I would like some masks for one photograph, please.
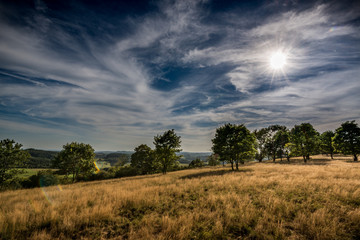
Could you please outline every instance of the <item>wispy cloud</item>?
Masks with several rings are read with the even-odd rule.
[[[226,122],[245,123],[252,129],[276,123],[285,124],[290,127],[303,121],[310,121],[321,130],[333,129],[343,121],[351,119],[360,120],[360,113],[357,106],[359,88],[360,36],[357,21],[360,14],[354,10],[331,4],[316,4],[300,8],[300,4],[275,10],[274,5],[258,5],[248,9],[237,7],[221,10],[212,10],[211,1],[155,1],[150,11],[132,15],[109,13],[109,16],[101,15],[89,6],[78,3],[62,10],[61,14],[41,1],[36,1],[34,9],[23,6],[24,16],[18,16],[20,24],[10,17],[20,12],[4,5],[0,6],[3,15],[0,19],[0,82],[1,118],[0,133],[6,137],[15,137],[26,146],[50,148],[48,136],[66,141],[72,138],[91,143],[97,149],[133,149],[137,144],[146,143],[151,145],[153,136],[173,127],[183,138],[183,149],[190,151],[210,151],[211,138],[216,127]],[[279,49],[287,53],[288,61],[283,73],[271,70],[268,63],[271,53]],[[38,134],[35,146],[29,141],[35,130]],[[73,12],[89,13],[80,17]]]

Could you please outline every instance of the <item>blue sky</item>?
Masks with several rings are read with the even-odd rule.
[[[0,1],[0,137],[13,139],[23,144],[25,148],[59,149],[68,142],[75,141],[89,143],[97,150],[131,150],[143,142],[152,147],[153,136],[173,128],[182,138],[182,148],[186,151],[210,151],[212,139],[216,128],[227,122],[245,124],[251,131],[274,124],[282,124],[290,128],[297,124],[310,121],[318,131],[333,130],[346,120],[360,120],[360,5],[358,1],[299,1],[295,0],[273,1],[199,1],[193,0],[161,1]],[[276,52],[281,52],[286,58],[286,64],[280,69],[271,69],[270,58]]]

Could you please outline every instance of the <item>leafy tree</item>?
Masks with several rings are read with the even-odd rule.
[[[265,145],[267,140],[268,132],[269,134],[269,129],[267,128],[263,128],[259,130],[255,130],[254,132],[255,138],[256,136],[257,143],[256,148],[257,146],[257,152],[255,157],[260,163],[266,157],[267,153]]]
[[[73,142],[67,144],[63,146],[63,150],[58,153],[54,160],[54,167],[56,167],[63,171],[67,176],[72,174],[72,181],[78,180],[80,174],[86,175],[90,174],[96,170],[94,162],[95,162],[95,155],[94,150],[91,145],[82,143]]]
[[[349,122],[350,121],[346,121],[346,122],[340,125],[342,126],[336,129],[334,138],[335,148],[342,152],[344,154],[349,154],[353,155],[354,161],[358,161],[357,154],[359,154],[360,152],[360,129],[357,124],[353,121]]]
[[[319,142],[319,134],[313,127],[310,123],[303,123],[300,125],[295,125],[293,129],[291,130],[291,134],[290,138],[292,145],[293,154],[304,156],[303,157],[305,164],[310,158],[310,154],[313,154],[317,152],[317,150]]]
[[[234,171],[234,162],[238,171],[238,163],[244,163],[244,161],[254,157],[256,151],[255,146],[255,136],[243,125],[234,125],[229,123],[216,129],[215,137],[212,140],[213,145],[212,149],[215,154],[219,154],[221,160],[225,160],[231,163],[232,169]]]
[[[220,163],[219,160],[219,155],[217,154],[213,154],[209,156],[207,160],[208,160],[208,165],[211,166],[215,166],[219,164]]]
[[[174,165],[181,156],[177,156],[176,153],[181,151],[180,146],[181,148],[181,143],[180,136],[177,136],[174,130],[174,129],[166,131],[163,135],[158,135],[154,137],[154,141],[156,158],[158,162],[159,163],[163,174],[166,174],[169,169]]]
[[[227,161],[225,162],[231,163],[232,170],[234,170],[234,161],[232,157],[232,147],[230,143],[231,138],[233,129],[233,125],[229,123],[228,123],[216,129],[216,131],[214,139],[212,139],[212,143],[213,143],[212,149],[214,153],[219,155],[219,160],[223,162]]]
[[[265,140],[265,150],[268,154],[268,155],[272,157],[272,158],[274,162],[279,151],[282,151],[285,144],[283,141],[284,133],[278,134],[278,132],[286,132],[286,127],[284,126],[276,125],[272,125],[268,127],[268,128]]]
[[[293,144],[289,142],[285,144],[284,148],[284,152],[286,156],[288,162],[290,162],[290,158],[292,154],[290,153],[292,153],[293,145]],[[289,137],[290,139],[290,134]]]
[[[333,140],[332,140],[335,135],[335,133],[331,131],[324,131],[320,136],[320,148],[322,152],[322,153],[329,154],[330,154],[331,158],[332,159],[333,159],[333,155],[335,150],[333,144]]]
[[[285,126],[283,126],[278,130],[274,136],[274,139],[275,145],[277,148],[277,152],[281,159],[281,162],[283,157],[283,156],[287,149],[285,148],[287,147],[286,144],[288,144],[290,140],[289,133]]]
[[[157,167],[156,159],[155,157],[155,153],[150,147],[145,144],[141,144],[133,150],[136,152],[131,155],[131,167],[135,168],[142,174],[154,173],[156,171]]]
[[[189,167],[190,168],[194,168],[203,167],[204,165],[203,161],[199,158],[196,158],[196,159],[190,162]]]
[[[3,185],[7,180],[11,180],[15,176],[20,173],[21,173],[20,167],[24,167],[30,155],[29,153],[21,149],[22,145],[18,143],[14,143],[16,142],[13,140],[5,139],[0,141],[0,185]]]

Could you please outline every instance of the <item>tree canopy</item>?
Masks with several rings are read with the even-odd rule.
[[[331,158],[332,159],[333,159],[333,155],[335,150],[333,144],[333,137],[335,136],[334,132],[330,131],[324,131],[320,136],[320,149],[322,153],[326,154],[330,154]]]
[[[281,152],[281,154],[286,143],[283,142],[287,140],[286,137],[286,127],[284,126],[276,125],[272,125],[268,127],[266,136],[265,137],[265,149],[268,154],[268,155],[272,157],[273,161],[275,161],[277,155],[280,151]]]
[[[150,147],[145,144],[141,144],[134,149],[135,152],[131,155],[131,167],[133,167],[137,169],[137,171],[141,174],[145,174],[152,173],[156,172],[157,168],[156,158],[155,153]]]
[[[254,132],[257,142],[256,146],[257,150],[255,158],[260,162],[267,156],[266,146],[267,138],[269,130],[268,128],[262,128],[259,130],[255,130]]]
[[[346,121],[345,123],[341,124],[341,126],[340,127],[336,129],[334,139],[335,148],[337,149],[344,154],[349,154],[353,155],[353,157],[354,161],[358,161],[357,154],[359,154],[360,152],[360,129],[357,124],[353,121]]]
[[[232,168],[234,171],[234,162],[238,170],[238,164],[250,159],[254,157],[256,151],[255,146],[255,137],[244,125],[240,125],[232,124],[228,123],[216,129],[215,137],[211,140],[213,144],[212,149],[215,154],[219,154],[221,160],[225,160],[231,163]]]
[[[11,179],[17,174],[21,172],[20,167],[25,167],[25,165],[30,155],[29,153],[21,149],[22,145],[18,143],[17,143],[13,140],[7,139],[5,139],[0,141],[0,185],[4,184],[6,181]]]
[[[302,155],[305,163],[311,157],[309,156],[317,151],[318,144],[319,142],[319,134],[313,127],[310,123],[303,123],[300,125],[295,125],[293,129],[291,131],[291,138],[290,138],[292,145],[292,151],[297,155]]]
[[[155,146],[155,151],[157,160],[161,167],[162,173],[166,174],[170,167],[172,167],[177,161],[181,157],[176,155],[176,153],[181,151],[181,143],[180,136],[177,136],[174,130],[174,129],[166,131],[163,135],[158,135],[154,137],[154,141],[153,143]]]
[[[63,150],[58,153],[54,160],[54,166],[58,168],[64,172],[67,176],[72,174],[72,181],[78,180],[80,174],[86,175],[90,174],[96,170],[94,162],[95,162],[95,155],[94,150],[91,145],[82,143],[73,142],[67,144],[63,146]]]

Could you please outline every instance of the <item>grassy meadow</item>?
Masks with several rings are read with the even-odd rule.
[[[324,156],[316,156],[305,165],[300,159],[294,160],[289,164],[284,160],[280,162],[249,163],[241,166],[240,171],[232,172],[229,167],[219,167],[195,169],[172,172],[165,175],[160,174],[125,178],[15,191],[0,192],[0,239],[7,239],[275,239],[360,239],[360,163],[352,162],[350,158],[337,158],[333,161]]]

